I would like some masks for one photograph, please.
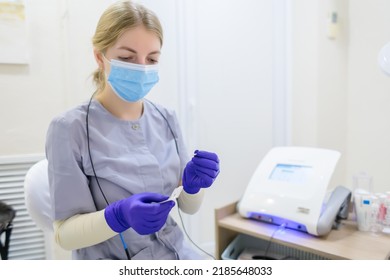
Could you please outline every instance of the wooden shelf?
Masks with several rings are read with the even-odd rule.
[[[323,237],[319,237],[294,230],[284,229],[277,232],[278,226],[254,220],[242,218],[236,211],[236,203],[234,203],[215,210],[216,240],[216,249],[217,257],[220,258],[224,250],[233,240],[238,234],[243,233],[261,239],[268,240],[272,237],[272,241],[286,246],[318,255],[331,259],[381,260],[389,259],[390,255],[390,235],[376,234],[369,232],[362,232],[357,230],[356,222],[349,220],[343,220],[338,229],[334,229],[327,235]]]

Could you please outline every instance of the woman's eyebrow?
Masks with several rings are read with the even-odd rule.
[[[158,51],[153,51],[148,54],[150,55],[157,54],[161,54],[161,51],[157,50]]]
[[[138,52],[133,49],[125,46],[121,46],[123,47],[118,47],[118,49],[121,49],[129,51],[135,53],[136,53]]]
[[[123,46],[118,48],[119,49],[121,49],[129,51],[134,53],[137,54],[137,51],[129,47]],[[157,54],[161,54],[161,51],[159,50],[155,50],[157,51],[153,51],[148,54],[150,55]]]

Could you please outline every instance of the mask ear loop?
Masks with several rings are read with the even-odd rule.
[[[105,61],[110,64],[111,64],[111,61],[107,59],[103,53],[102,52],[102,56]]]
[[[105,60],[111,67],[111,61],[107,59],[103,53],[101,53],[101,54],[103,58],[103,60]],[[108,79],[108,75],[110,75],[106,73],[106,71],[105,66],[102,70],[105,76],[107,82]]]

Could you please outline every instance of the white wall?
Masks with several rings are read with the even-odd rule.
[[[65,97],[62,76],[63,70],[61,44],[60,21],[58,11],[58,5],[57,1],[36,0],[33,5],[28,5],[26,13],[34,16],[27,16],[29,39],[28,37],[30,63],[26,65],[8,65],[0,64],[0,90],[1,94],[0,111],[0,137],[1,141],[0,150],[0,155],[7,155],[42,152],[46,129],[51,116],[64,108],[64,101]]]
[[[326,0],[328,1],[294,0],[292,4],[292,89],[292,145],[317,147],[338,150],[343,154],[339,162],[330,188],[346,184],[345,170],[347,161],[346,152],[347,108],[347,74],[348,26],[348,1]],[[339,21],[337,37],[333,39],[329,38],[327,32],[329,16],[332,12],[337,12]]]
[[[365,171],[373,176],[374,188],[375,192],[390,191],[390,145],[390,112],[389,108],[390,102],[390,77],[384,75],[378,66],[377,59],[378,52],[384,44],[390,41],[390,17],[388,11],[390,11],[390,1],[384,0],[367,1],[361,0],[352,0],[350,4],[350,26],[348,58],[348,122],[347,139],[348,163],[347,167],[348,181],[352,185],[352,175],[359,171]]]
[[[381,47],[390,40],[390,20],[388,13],[390,2],[385,0],[365,1],[346,1],[328,0],[324,1],[294,0],[292,4],[292,61],[292,144],[312,146],[339,150],[342,154],[331,188],[338,184],[352,188],[352,177],[356,172],[365,171],[374,177],[374,190],[378,192],[390,190],[390,180],[387,174],[390,167],[390,150],[389,146],[390,132],[387,122],[390,113],[387,109],[390,99],[390,78],[381,73],[377,63],[377,56]],[[326,33],[328,14],[333,11],[337,11],[339,19],[339,32],[334,40],[328,40]]]

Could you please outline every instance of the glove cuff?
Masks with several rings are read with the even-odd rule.
[[[195,194],[199,192],[200,191],[200,187],[186,187],[183,183],[183,188],[186,193],[191,194]]]
[[[122,232],[128,229],[130,227],[127,227],[121,223],[119,217],[117,217],[115,204],[111,204],[105,208],[104,215],[106,221],[109,227],[114,231],[118,233]]]

